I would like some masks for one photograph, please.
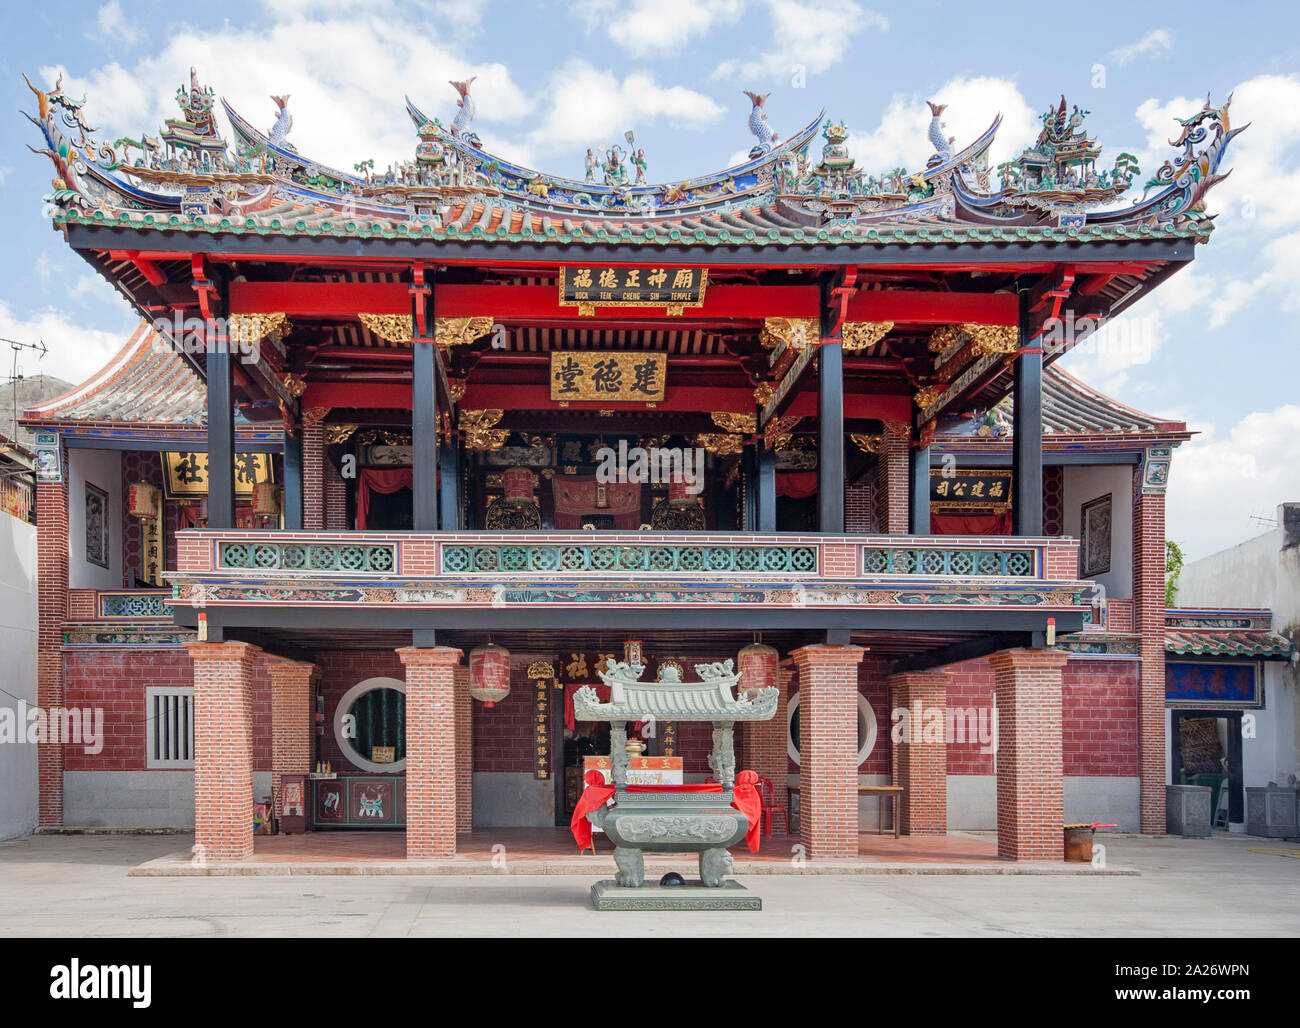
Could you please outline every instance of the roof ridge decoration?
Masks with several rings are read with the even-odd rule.
[[[51,202],[57,226],[78,220],[140,222],[150,227],[287,233],[560,236],[587,241],[609,230],[637,242],[691,241],[775,243],[856,242],[943,242],[965,238],[998,242],[1038,235],[1067,239],[1171,232],[1204,240],[1212,227],[1203,210],[1206,191],[1227,175],[1218,171],[1227,145],[1242,129],[1229,127],[1229,101],[1178,120],[1177,154],[1163,163],[1134,203],[1111,209],[1140,173],[1134,155],[1121,151],[1111,169],[1098,169],[1101,147],[1082,127],[1088,112],[1061,100],[1042,115],[1043,127],[1034,145],[998,167],[996,185],[987,158],[1002,116],[961,149],[943,130],[944,105],[931,101],[928,137],[935,150],[922,169],[867,173],[848,152],[848,124],[819,116],[783,142],[767,122],[764,104],[769,94],[750,94],[749,128],[758,140],[746,162],[706,175],[670,183],[646,183],[644,151],[608,148],[604,183],[544,174],[485,151],[470,127],[476,114],[470,79],[453,83],[458,110],[449,128],[405,101],[418,135],[413,160],[394,163],[377,175],[373,159],[360,160],[350,173],[312,160],[287,141],[293,124],[286,95],[273,97],[277,120],[265,133],[221,100],[234,134],[232,147],[220,134],[215,118],[216,95],[192,67],[189,82],[175,92],[180,116],[166,119],[159,135],[100,142],[83,114],[84,103],[63,93],[61,77],[48,93],[27,82],[37,100],[36,123],[56,172]],[[816,164],[808,153],[819,126],[824,141]],[[622,162],[630,156],[636,174],[631,182]]]

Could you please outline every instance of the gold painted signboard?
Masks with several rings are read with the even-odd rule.
[[[585,266],[561,266],[559,277],[559,306],[576,306],[580,316],[594,316],[596,306],[663,307],[667,315],[680,316],[687,307],[703,306],[708,278],[708,269],[673,267],[617,267]]]
[[[622,353],[603,351],[586,351],[570,352],[552,351],[550,363],[550,398],[557,401],[634,402],[661,402],[665,395],[667,355],[662,353]]]
[[[1012,471],[985,469],[932,469],[930,481],[930,499],[933,506],[955,509],[991,509],[996,513],[1002,513],[1011,508]]]
[[[164,452],[164,467],[165,496],[169,499],[187,499],[206,496],[208,491],[208,455],[204,452]],[[235,453],[235,495],[246,498],[251,497],[255,482],[273,482],[271,456],[266,453]]]

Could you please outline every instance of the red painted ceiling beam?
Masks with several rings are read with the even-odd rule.
[[[665,329],[703,320],[738,320],[757,322],[766,317],[816,317],[819,291],[813,286],[711,286],[701,307],[688,309],[684,317],[667,317],[645,307],[598,307],[595,318],[579,318],[575,307],[560,307],[555,286],[443,285],[435,287],[435,310],[439,317],[491,316],[504,322],[535,321],[562,321],[576,326],[596,328],[609,321],[645,323],[648,319]],[[230,287],[230,306],[233,313],[282,313],[315,317],[352,317],[359,312],[397,314],[410,312],[408,286],[398,283],[299,283],[233,282]],[[1015,294],[960,293],[880,290],[858,292],[848,303],[848,320],[924,324],[973,323],[1016,325],[1017,305]]]

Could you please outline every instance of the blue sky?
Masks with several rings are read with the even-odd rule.
[[[722,168],[750,147],[744,89],[770,93],[769,120],[783,136],[805,125],[822,109],[849,124],[858,163],[873,170],[920,165],[928,153],[926,98],[948,103],[947,130],[962,145],[1003,113],[996,158],[1031,142],[1038,113],[1062,94],[1092,112],[1087,123],[1110,157],[1124,149],[1140,156],[1143,182],[1172,151],[1173,114],[1188,115],[1211,90],[1217,104],[1233,89],[1232,124],[1254,123],[1227,152],[1233,175],[1210,195],[1219,228],[1194,262],[1064,365],[1122,401],[1159,415],[1184,419],[1201,434],[1177,453],[1169,496],[1168,531],[1194,558],[1263,530],[1252,514],[1273,515],[1277,502],[1300,499],[1296,446],[1300,431],[1295,349],[1300,274],[1300,6],[1289,4],[1214,5],[881,3],[852,0],[577,0],[531,4],[466,0],[229,2],[192,8],[152,1],[72,2],[11,12],[0,48],[0,87],[9,115],[0,120],[0,191],[7,216],[0,253],[0,337],[43,339],[51,351],[41,366],[28,358],[23,367],[78,381],[98,368],[130,330],[134,319],[125,302],[68,250],[42,216],[40,197],[49,191],[50,164],[25,150],[40,136],[16,111],[35,109],[21,73],[47,88],[62,68],[65,92],[88,95],[86,118],[106,138],[158,130],[191,66],[241,113],[267,128],[275,117],[269,94],[289,93],[299,151],[345,167],[372,156],[378,167],[410,157],[415,143],[402,95],[447,122],[455,111],[450,80],[476,75],[477,130],[489,148],[546,171],[581,177],[584,150],[634,130],[656,182]]]

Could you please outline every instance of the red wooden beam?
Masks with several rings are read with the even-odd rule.
[[[818,291],[815,286],[715,285],[708,288],[703,306],[686,310],[684,318],[668,317],[650,307],[597,307],[595,317],[579,317],[575,307],[561,307],[554,286],[436,285],[433,301],[439,317],[491,316],[503,322],[556,321],[594,327],[605,321],[657,322],[665,328],[698,320],[738,320],[757,322],[766,317],[817,317]],[[409,287],[401,283],[299,283],[233,282],[229,288],[232,313],[282,313],[319,317],[354,317],[357,312],[399,314],[410,313]],[[856,293],[847,303],[848,320],[940,324],[968,321],[986,324],[1016,324],[1017,306],[1014,294],[956,293],[882,290]]]

